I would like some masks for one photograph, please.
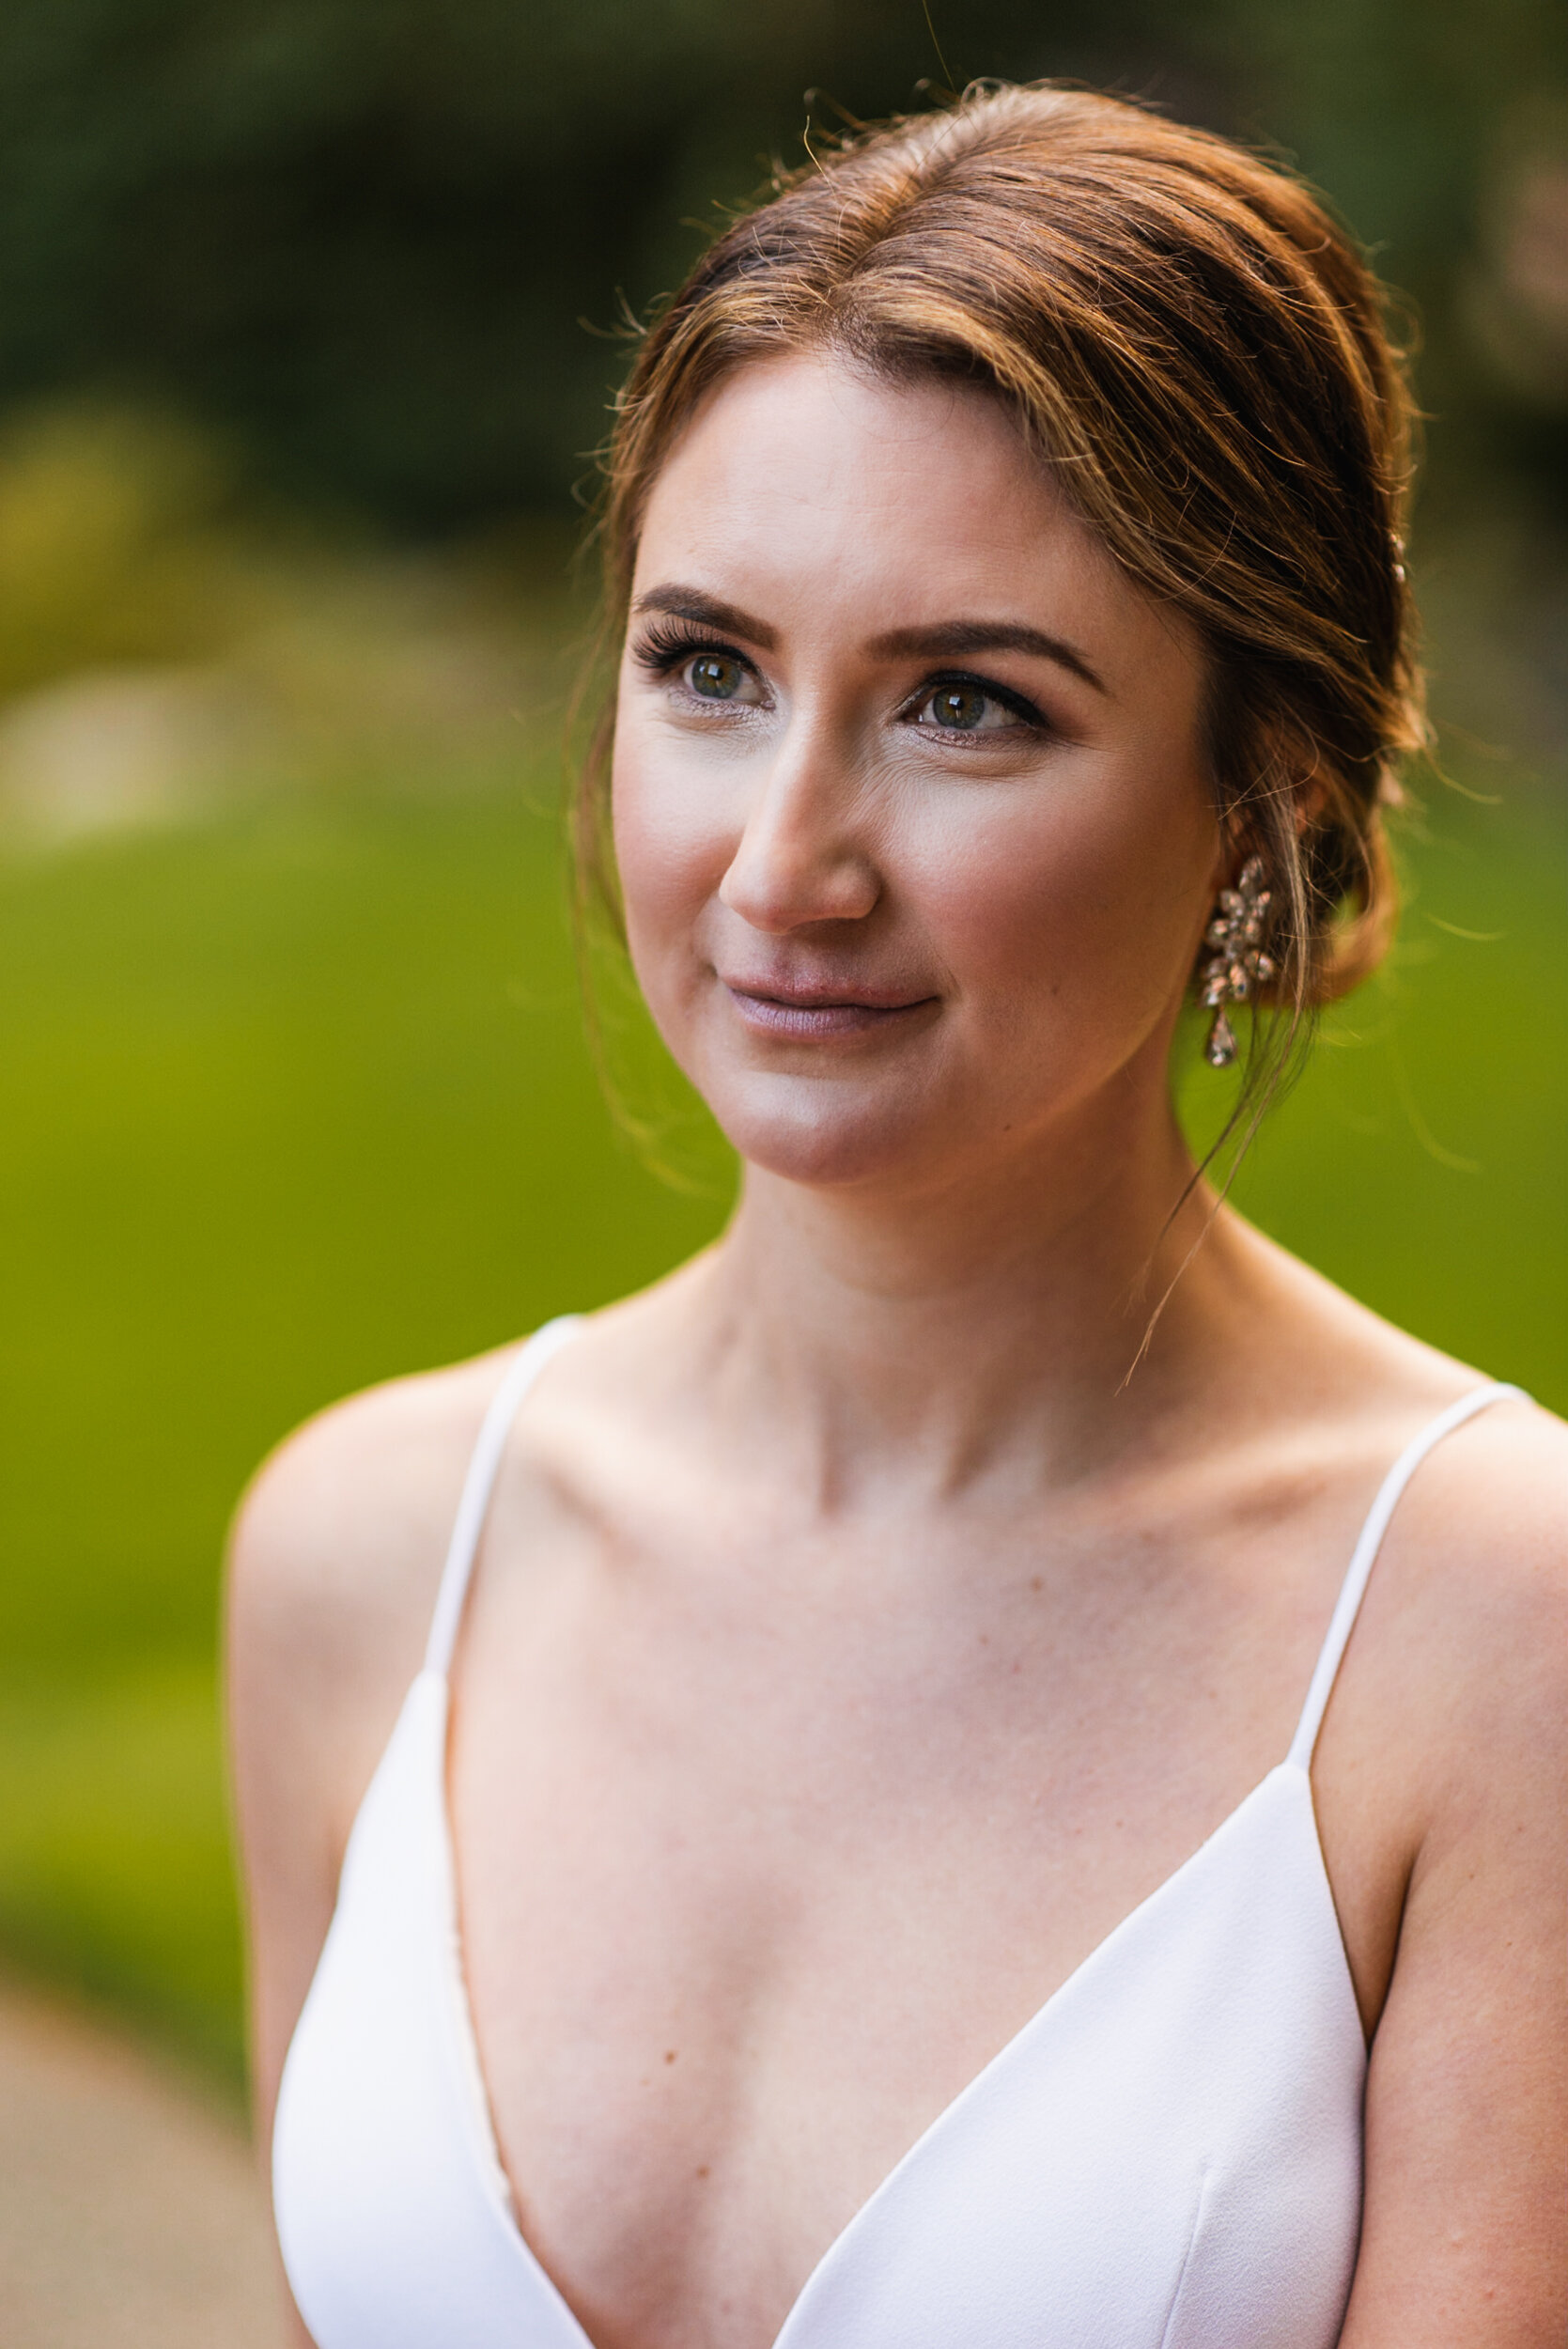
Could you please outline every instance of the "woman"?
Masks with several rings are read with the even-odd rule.
[[[1049,88],[1002,89],[855,142],[722,236],[641,347],[613,445],[606,552],[625,653],[582,815],[582,857],[614,894],[651,1011],[745,1162],[741,1205],[721,1243],[644,1296],[476,1362],[374,1392],[310,1425],[264,1470],[241,1518],[232,1587],[233,1714],[255,1944],[256,2057],[287,2270],[318,2349],[1523,2349],[1560,2339],[1559,1937],[1563,1430],[1523,1398],[1386,1326],[1252,1231],[1194,1177],[1166,1075],[1183,1002],[1201,994],[1220,1062],[1260,994],[1279,1007],[1254,1062],[1371,967],[1390,920],[1383,812],[1420,726],[1400,543],[1406,404],[1365,267],[1298,184],[1234,148],[1110,100]]]

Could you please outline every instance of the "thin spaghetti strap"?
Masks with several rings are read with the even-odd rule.
[[[526,1392],[550,1359],[577,1330],[580,1315],[551,1320],[522,1345],[507,1369],[481,1423],[461,1492],[429,1629],[424,1670],[444,1675],[448,1671],[491,1494],[511,1426]]]
[[[1529,1399],[1522,1389],[1510,1384],[1490,1383],[1468,1392],[1426,1424],[1397,1458],[1375,1497],[1352,1556],[1329,1625],[1287,1760],[1309,1770],[1327,1703],[1388,1525],[1409,1480],[1430,1451],[1449,1434],[1495,1402],[1506,1398]]]

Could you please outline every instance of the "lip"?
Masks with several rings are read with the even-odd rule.
[[[937,1000],[932,994],[916,996],[841,983],[807,984],[737,978],[720,978],[743,1024],[755,1034],[797,1040],[817,1040],[859,1036],[884,1030],[929,1009]]]

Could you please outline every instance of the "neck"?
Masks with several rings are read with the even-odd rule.
[[[1136,1133],[1102,1105],[1012,1158],[923,1189],[814,1189],[750,1169],[736,1219],[704,1270],[703,1290],[737,1374],[804,1433],[819,1490],[841,1494],[891,1471],[903,1481],[917,1452],[924,1485],[949,1492],[994,1470],[1010,1456],[1050,1477],[1072,1478],[1135,1439],[1191,1388],[1197,1361],[1233,1314],[1236,1247],[1224,1222],[1211,1230],[1213,1197],[1200,1186],[1174,1213],[1192,1178],[1192,1159],[1163,1096]],[[1148,1326],[1174,1280],[1177,1283],[1146,1348]]]

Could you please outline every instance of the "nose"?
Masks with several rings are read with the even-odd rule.
[[[802,726],[782,744],[748,809],[741,834],[718,893],[722,903],[754,928],[776,936],[808,925],[864,919],[881,895],[881,878],[856,819],[860,795],[850,764],[817,729]]]

